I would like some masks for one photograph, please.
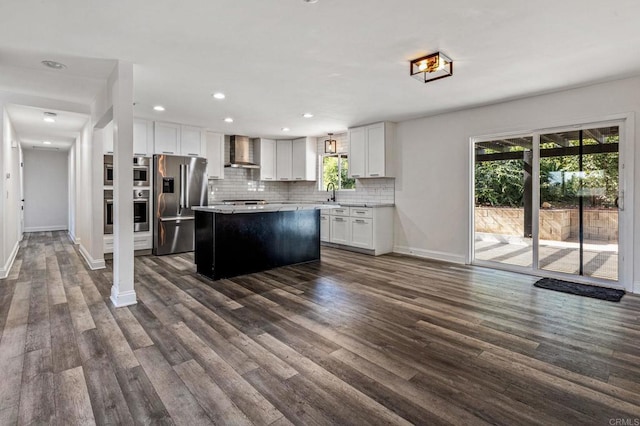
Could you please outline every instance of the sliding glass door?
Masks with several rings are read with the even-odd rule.
[[[618,215],[620,126],[592,126],[563,131],[534,133],[517,137],[491,139],[474,142],[474,198],[473,221],[473,263],[524,270],[528,269],[552,276],[578,276],[587,281],[619,281],[619,224]]]
[[[474,232],[475,242],[474,249],[475,259],[531,268],[533,259],[532,242],[532,181],[533,137],[525,136],[484,141],[475,143],[475,195]]]
[[[619,181],[619,128],[615,126],[544,134],[540,135],[540,196],[539,227],[539,258],[538,265],[540,269],[616,281],[618,280],[618,209],[617,205]]]

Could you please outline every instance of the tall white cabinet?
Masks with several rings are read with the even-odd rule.
[[[292,145],[292,179],[295,181],[315,181],[317,172],[317,161],[318,156],[317,151],[317,142],[312,138],[306,137],[293,140]]]
[[[205,156],[207,160],[207,173],[208,179],[224,179],[224,136],[223,134],[206,131],[205,134],[205,141],[206,151]]]
[[[277,180],[282,181],[287,181],[292,180],[292,148],[293,140],[276,140],[276,174]]]
[[[382,122],[369,125],[349,129],[348,133],[349,143],[349,176],[355,178],[394,177],[393,164],[393,149],[395,134],[395,124],[388,122]]]
[[[257,169],[258,179],[266,181],[275,181],[277,178],[276,170],[277,166],[276,151],[277,149],[276,144],[276,140],[260,138],[254,140],[254,161],[260,165],[260,169]]]

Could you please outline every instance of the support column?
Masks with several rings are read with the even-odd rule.
[[[134,254],[133,189],[133,67],[131,63],[118,62],[115,72],[116,76],[112,88],[114,143],[114,222],[113,283],[111,291],[111,300],[116,307],[128,306],[137,303],[134,285]]]

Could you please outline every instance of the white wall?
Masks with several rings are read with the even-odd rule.
[[[396,167],[397,173],[396,190],[395,251],[460,262],[465,262],[469,246],[470,174],[470,137],[503,132],[528,131],[572,123],[596,121],[613,115],[631,113],[635,138],[627,141],[635,151],[635,182],[640,176],[640,133],[639,120],[632,119],[640,113],[640,78],[631,78],[514,101],[398,123],[397,128]],[[636,185],[635,194],[627,194],[627,201],[635,198],[633,245],[636,265],[640,265],[640,230],[637,221],[640,211],[640,185]],[[635,272],[636,291],[640,291],[640,277]],[[631,289],[632,282],[626,282],[626,288]]]
[[[68,202],[68,153],[63,151],[48,151],[28,149],[23,151],[24,165],[23,169],[24,177],[24,220],[25,232],[32,232],[56,230],[66,230],[68,226],[69,207]]]
[[[9,117],[1,102],[2,111],[2,140],[0,140],[0,177],[2,181],[1,187],[0,218],[0,270],[0,278],[6,277],[17,252],[20,236],[20,224],[19,205],[21,197],[19,172],[20,162],[20,150],[18,142],[18,137],[12,125]]]

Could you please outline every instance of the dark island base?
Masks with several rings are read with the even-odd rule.
[[[320,260],[320,211],[313,210],[227,214],[204,211],[195,211],[195,260],[198,273],[215,280],[262,271],[283,266]]]

